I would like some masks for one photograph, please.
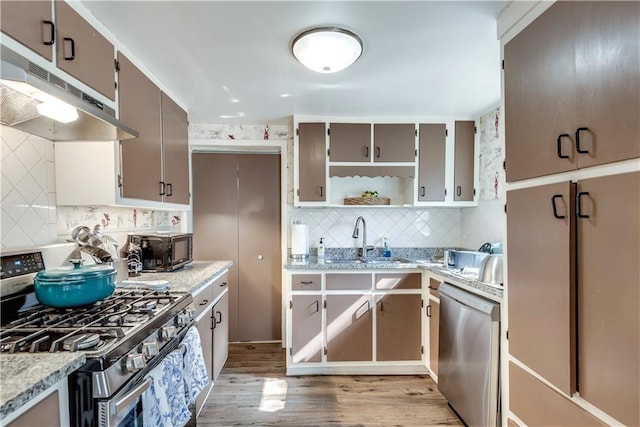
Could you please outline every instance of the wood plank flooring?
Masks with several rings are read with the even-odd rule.
[[[279,343],[271,344],[230,344],[229,358],[197,422],[199,426],[408,426],[459,426],[463,425],[448,406],[432,379],[425,375],[397,376],[285,376],[285,354]]]

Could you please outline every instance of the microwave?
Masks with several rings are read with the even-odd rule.
[[[193,237],[192,233],[185,233],[183,234],[152,234],[136,235],[140,240],[142,267],[142,272],[167,272],[176,270],[193,261]]]

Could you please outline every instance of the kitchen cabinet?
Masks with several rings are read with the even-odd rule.
[[[197,396],[195,406],[197,415],[201,411],[214,385],[213,356],[213,325],[215,321],[211,314],[211,307],[207,311],[196,320],[196,327],[200,336],[203,356],[205,365],[207,370],[207,374],[210,382]]]
[[[52,1],[10,1],[2,0],[2,12],[0,15],[0,27],[1,31],[35,52],[49,61],[53,61],[53,47],[56,40],[56,30],[53,19]]]
[[[421,338],[422,327],[421,329],[422,298],[421,294],[382,294],[376,296],[376,361],[422,360]]]
[[[120,119],[138,130],[140,137],[120,141],[120,184],[122,197],[127,198],[182,204],[188,204],[190,199],[189,188],[189,160],[187,128],[188,128],[187,115],[180,107],[165,94],[130,61],[122,53],[118,51],[119,75],[119,103]]]
[[[439,201],[444,202],[446,194],[445,178],[446,156],[446,139],[447,133],[446,124],[419,124],[418,175],[418,201],[422,202]]]
[[[297,146],[295,150],[297,154],[297,172],[293,178],[297,180],[296,191],[296,196],[297,202],[303,203],[308,202],[324,202],[327,200],[326,139],[326,127],[324,123],[298,123],[297,140]]]
[[[379,124],[374,124],[373,139],[373,159],[375,163],[388,162],[414,162],[416,157],[416,150],[415,143],[416,131],[415,124]]]
[[[30,427],[34,426],[45,427],[58,427],[62,425],[60,421],[60,409],[58,392],[54,391],[13,421],[7,424],[2,423],[8,427]]]
[[[637,404],[640,399],[640,348],[631,344],[640,341],[640,291],[638,287],[640,247],[640,172],[633,172],[586,179],[507,191],[507,229],[509,304],[509,350],[513,356],[571,397],[576,390],[583,399],[627,426],[640,424],[640,411]],[[602,248],[615,248],[615,257],[602,257]]]
[[[329,127],[330,153],[329,158],[330,162],[370,162],[372,157],[371,142],[371,123],[330,123]]]
[[[364,361],[372,361],[372,331],[373,321],[371,307],[371,296],[368,292],[350,295],[326,295],[327,337],[327,362]]]
[[[290,310],[292,319],[291,359],[293,363],[310,362],[322,362],[322,357],[323,343],[322,336],[322,314],[323,298],[321,294],[313,294],[311,295],[293,295],[291,298]]]
[[[427,316],[429,319],[429,368],[437,377],[438,373],[439,347],[439,330],[440,306],[439,302],[432,298],[430,298],[427,307]]]
[[[319,291],[321,288],[321,274],[291,274],[291,290],[315,290]]]
[[[640,3],[619,1],[621,2],[557,2],[512,39],[504,47],[504,78],[506,158],[506,179],[510,182],[633,158],[640,157],[640,94],[637,89],[640,84],[640,25]]]
[[[214,383],[218,377],[225,364],[228,357],[229,329],[229,293],[225,290],[219,300],[217,301],[212,310],[212,315],[214,323],[213,336],[213,355],[212,359],[213,373],[213,377]],[[225,287],[227,282],[222,282]],[[227,280],[225,276],[222,280]]]
[[[475,196],[474,180],[475,176],[474,170],[475,156],[475,121],[455,121],[455,128],[454,179],[454,201],[473,201]]]
[[[56,61],[58,67],[94,89],[111,100],[115,100],[115,89],[114,46],[71,7],[65,1],[57,0],[55,4],[55,10],[57,33],[55,44],[56,48]]]

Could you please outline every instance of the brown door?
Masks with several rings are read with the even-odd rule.
[[[372,156],[371,149],[371,125],[367,123],[363,124],[341,123],[330,123],[330,162],[369,162]]]
[[[371,299],[369,295],[360,294],[358,295],[330,295],[326,296],[327,306],[326,312],[327,316],[326,322],[327,340],[327,361],[372,361],[372,324]]]
[[[571,182],[560,183],[507,192],[507,229],[509,349],[511,354],[570,396],[575,390],[575,281],[572,245],[575,225],[573,213],[574,198]]]
[[[324,123],[299,123],[299,174],[299,183],[298,194],[300,202],[326,201],[326,178],[327,174],[326,169],[326,129]]]
[[[165,194],[164,201],[171,203],[189,204],[190,200],[189,187],[189,163],[188,130],[187,113],[163,92],[161,96],[162,110],[162,141],[163,163],[164,167],[163,172],[163,182],[165,182]]]
[[[578,302],[578,389],[580,396],[626,425],[640,425],[640,345],[640,234],[640,172],[589,179],[578,182],[579,215],[577,220]]]
[[[580,149],[589,153],[577,153],[577,161],[580,168],[632,158],[640,157],[640,70],[640,1],[617,1],[597,2],[585,1],[574,4],[570,2],[575,22],[575,48],[578,120],[574,126],[574,131],[579,127],[587,127],[580,134]]]
[[[415,162],[415,124],[374,124],[374,162]]]
[[[234,264],[229,271],[229,341],[254,341],[279,340],[281,335],[281,275],[280,236],[280,156],[271,154],[193,154],[193,177],[194,258],[200,260],[232,260]]]
[[[280,340],[281,335],[282,302],[281,297],[281,274],[282,268],[280,244],[281,231],[280,224],[280,154],[244,154],[238,156],[239,186],[239,255],[238,260],[239,268],[239,341],[250,341]]]
[[[429,304],[427,308],[428,312],[427,313],[429,317],[429,344],[430,352],[429,350],[430,369],[438,376],[439,347],[439,319],[440,313],[439,306],[439,302],[433,300],[429,300]]]
[[[574,7],[568,2],[559,1],[553,4],[550,8],[504,46],[506,180],[510,182],[575,169],[576,161],[573,136],[576,110],[573,26],[568,24],[573,21]],[[558,152],[569,158],[560,158]]]
[[[121,197],[158,201],[162,201],[161,190],[161,165],[162,161],[161,150],[161,93],[158,87],[152,82],[119,51],[118,60],[120,64],[119,79],[119,105],[120,119],[139,131],[139,137],[120,141],[120,168],[122,180]]]
[[[213,332],[213,380],[215,381],[218,377],[227,359],[228,355],[229,331],[228,327],[229,323],[229,294],[227,291],[215,305],[212,310],[212,314],[215,326]]]
[[[53,55],[53,46],[56,40],[55,27],[52,17],[52,1],[9,1],[3,0],[1,4],[0,23],[0,27],[1,31],[50,61],[52,61]]]
[[[291,346],[293,363],[312,362],[321,362],[322,358],[322,295],[293,295],[291,311],[292,315],[292,339]]]
[[[421,360],[421,354],[421,294],[387,294],[385,295],[377,295],[376,313],[377,361]]]
[[[446,124],[419,124],[419,146],[418,201],[444,201],[446,193],[445,186],[445,162],[446,140]]]
[[[115,101],[115,87],[114,46],[64,1],[55,0],[57,35],[56,45],[57,49],[57,66],[110,99]]]
[[[473,121],[455,121],[455,128],[454,185],[454,201],[473,201],[475,192],[474,185],[474,146],[475,124]]]

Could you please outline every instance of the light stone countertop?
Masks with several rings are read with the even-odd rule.
[[[14,354],[0,353],[0,419],[4,418],[52,385],[67,377],[67,375],[81,367],[86,361],[85,355],[80,352],[63,352],[59,353],[40,353],[32,354],[26,353]],[[140,276],[127,278],[134,281],[169,280],[169,288],[174,291],[193,293],[227,270],[234,264],[230,261],[194,261],[194,262],[174,272],[162,273],[144,273]]]

